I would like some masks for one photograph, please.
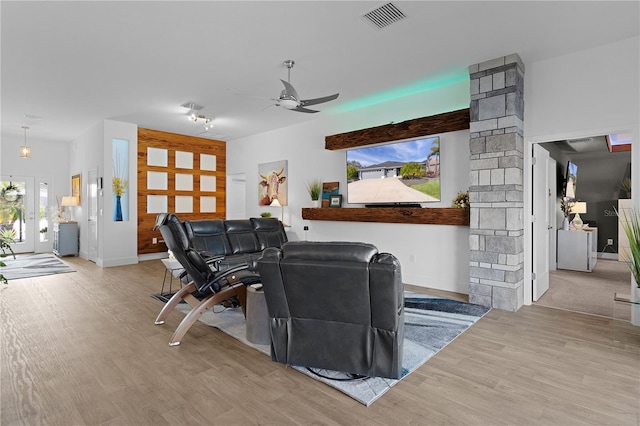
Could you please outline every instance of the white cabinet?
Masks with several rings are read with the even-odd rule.
[[[78,256],[78,229],[77,222],[61,222],[59,223],[54,223],[53,234],[53,253],[60,257],[70,255]]]
[[[630,259],[630,247],[628,239],[621,223],[626,222],[625,217],[631,217],[632,211],[632,206],[631,199],[618,199],[618,206],[619,219],[618,228],[618,261],[625,261]]]
[[[595,266],[597,261],[597,228],[588,228],[584,230],[558,230],[558,249],[557,254],[558,262],[557,269],[564,269],[591,272]]]

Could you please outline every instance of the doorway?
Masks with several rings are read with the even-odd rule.
[[[577,166],[576,199],[587,212],[579,214],[587,229],[581,229],[578,223],[568,233],[577,232],[584,236],[590,232],[594,241],[593,256],[597,258],[591,272],[583,271],[578,268],[553,269],[554,257],[549,255],[549,290],[543,294],[536,294],[535,280],[532,280],[533,302],[538,305],[598,315],[613,317],[613,299],[615,293],[629,294],[630,275],[626,262],[618,262],[618,220],[615,212],[618,208],[618,200],[626,198],[623,182],[631,177],[631,144],[630,135],[626,146],[612,146],[610,134],[566,140],[559,140],[535,144],[548,153],[549,157],[556,161],[556,171],[558,178],[549,186],[557,189],[557,196],[552,207],[549,227],[555,227],[552,236],[561,231],[564,215],[559,207],[564,195],[564,186],[567,164],[570,162]],[[535,188],[535,167],[532,176],[532,213],[540,208],[536,207],[540,197]],[[533,250],[532,270],[537,273],[535,256],[538,251]],[[558,245],[550,241],[548,248],[550,255]],[[543,231],[533,230],[532,245],[540,238],[535,234]],[[573,220],[575,214],[569,214],[569,220]],[[557,256],[566,256],[566,253],[557,253]]]
[[[0,183],[0,238],[11,241],[10,245],[14,253],[44,252],[50,249],[50,221],[48,216],[49,186],[47,180],[28,176],[2,175]]]

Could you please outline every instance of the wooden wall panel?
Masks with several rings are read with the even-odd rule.
[[[175,195],[187,195],[193,197],[193,213],[176,213],[181,220],[192,220],[209,218],[222,219],[226,218],[226,142],[147,129],[138,128],[138,254],[145,254],[166,251],[166,245],[162,243],[162,237],[159,231],[153,231],[157,213],[147,214],[147,195],[166,195],[168,199],[168,212],[175,212]],[[168,154],[168,167],[148,166],[147,161],[147,151],[148,147],[166,149]],[[147,175],[149,171],[168,172],[168,186],[167,190],[148,189]],[[175,164],[175,151],[193,152],[193,169],[176,169]],[[193,174],[193,191],[178,191],[175,187],[175,173]],[[216,197],[216,213],[200,213],[200,195]],[[216,171],[200,171],[200,154],[216,155]],[[216,192],[200,192],[200,178],[204,175],[216,176]],[[153,237],[158,238],[158,244],[152,243]]]
[[[470,111],[469,108],[411,120],[395,124],[390,124],[333,135],[325,136],[325,148],[329,150],[336,150],[363,146],[380,143],[431,135],[468,129],[470,128]]]

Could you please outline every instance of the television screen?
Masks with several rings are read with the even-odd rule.
[[[565,182],[565,198],[572,200],[576,199],[577,175],[577,165],[569,160],[567,167]]]
[[[439,137],[425,137],[416,139],[348,150],[346,155],[347,169],[347,198],[349,204],[414,204],[440,201],[440,142]]]

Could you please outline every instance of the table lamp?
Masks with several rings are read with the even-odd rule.
[[[69,216],[66,213],[66,208],[69,207],[74,207],[79,205],[78,202],[78,198],[73,196],[64,196],[62,199],[61,205],[65,210],[65,216],[66,222],[69,222],[70,220]]]
[[[577,228],[582,228],[583,222],[579,214],[587,212],[587,202],[574,202],[570,209],[570,213],[576,214],[575,215],[571,223]]]
[[[285,226],[286,226],[284,222],[284,206],[280,204],[279,200],[276,198],[271,202],[270,207],[281,207],[281,221],[284,227]]]

